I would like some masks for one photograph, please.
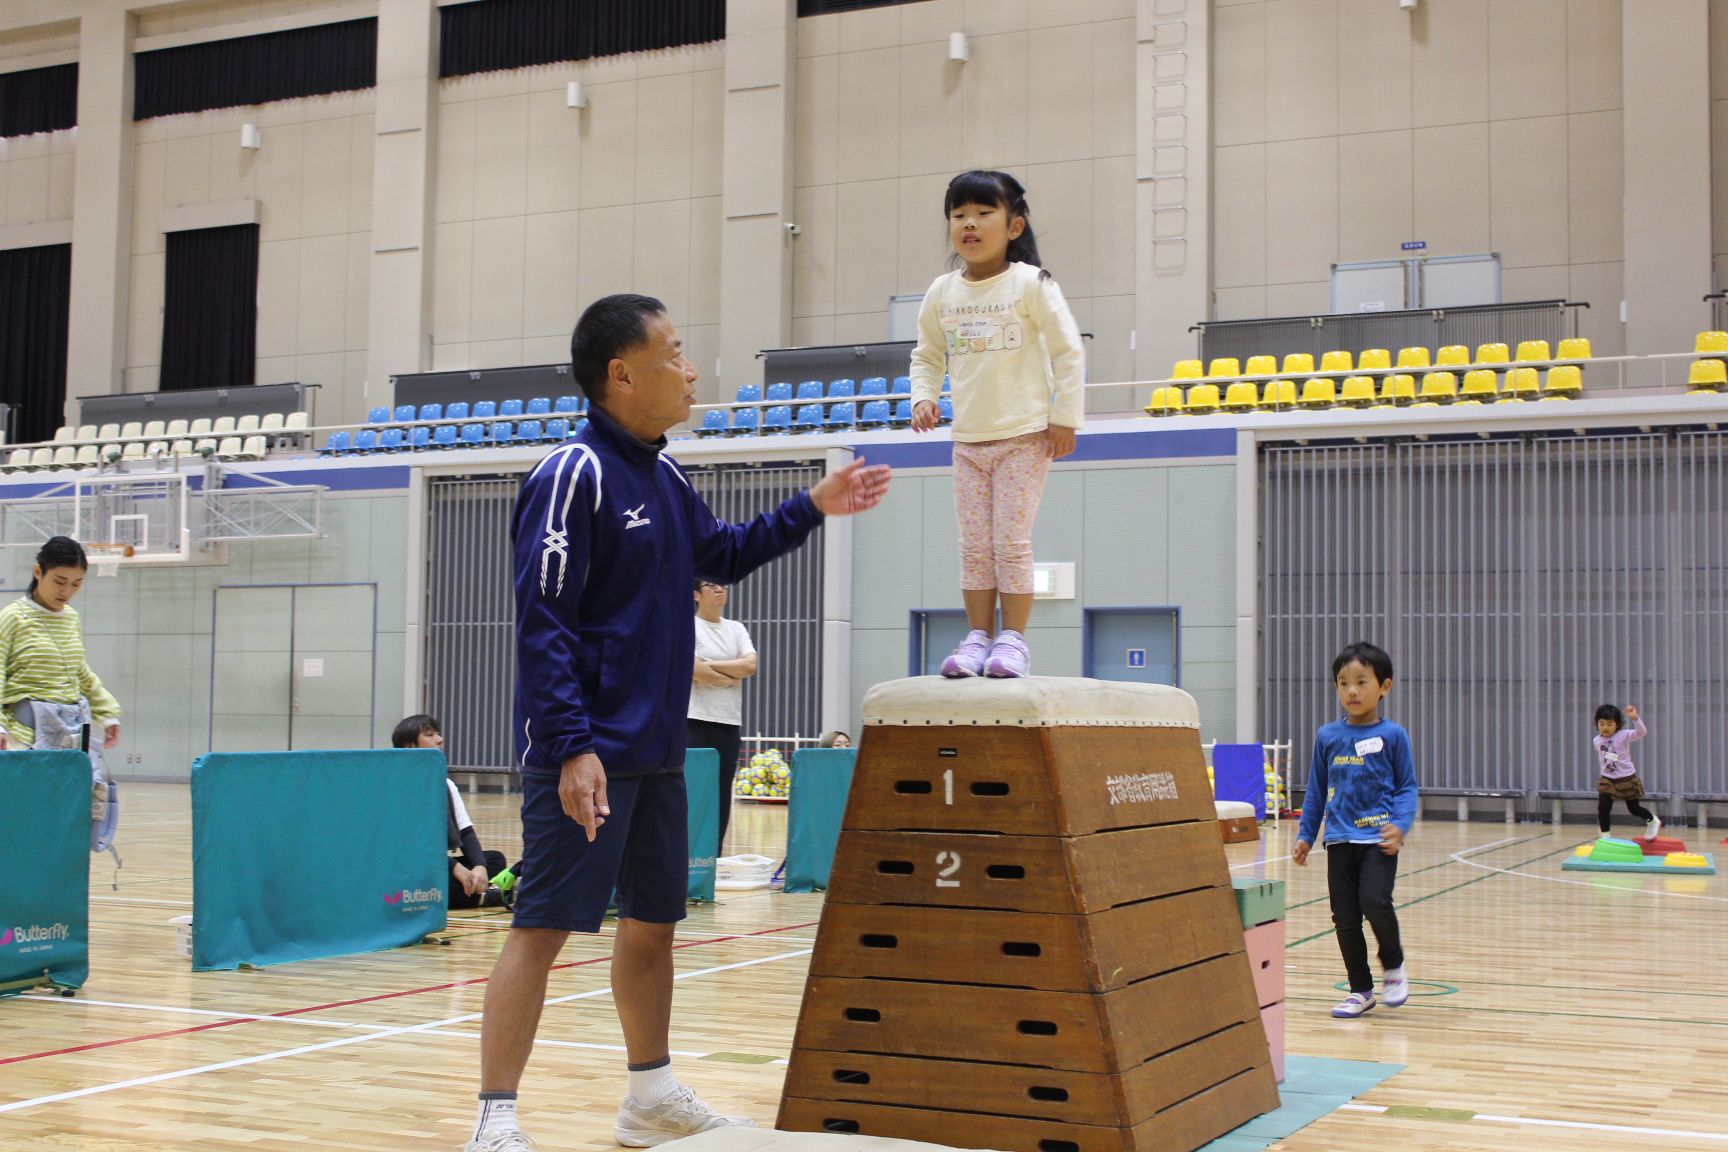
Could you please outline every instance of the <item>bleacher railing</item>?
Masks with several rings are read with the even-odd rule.
[[[1577,310],[1589,304],[1556,299],[1474,306],[1203,322],[1190,328],[1199,333],[1199,358],[1209,363],[1214,358],[1236,357],[1245,361],[1249,356],[1309,353],[1318,361],[1324,352],[1340,349],[1471,346],[1502,341],[1512,347],[1525,340],[1547,340],[1553,347],[1562,339],[1577,335]]]

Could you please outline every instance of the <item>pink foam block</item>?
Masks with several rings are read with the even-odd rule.
[[[1263,1008],[1285,1000],[1285,925],[1283,921],[1275,921],[1245,930],[1244,937],[1248,956],[1251,964],[1258,1004]]]
[[[1276,1081],[1282,1083],[1285,1078],[1285,1004],[1282,1002],[1261,1008],[1262,1021],[1269,1045],[1271,1061]]]

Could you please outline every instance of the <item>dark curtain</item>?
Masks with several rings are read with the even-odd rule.
[[[77,121],[78,64],[72,63],[53,67],[0,74],[0,137],[13,137],[73,128]]]
[[[65,244],[0,251],[0,401],[18,408],[13,435],[20,442],[48,441],[62,422],[66,385],[70,303],[71,245]]]
[[[162,351],[159,389],[163,391],[249,385],[255,382],[256,301],[259,243],[258,224],[168,232]]]
[[[799,17],[814,16],[826,14],[916,2],[921,0],[798,0],[797,13]]]
[[[725,38],[725,0],[497,0],[478,0],[440,8],[440,77],[448,77],[716,41]]]
[[[138,120],[210,109],[249,105],[374,87],[376,74],[377,18],[369,18],[246,37],[239,37],[136,54],[135,63],[134,119]]]

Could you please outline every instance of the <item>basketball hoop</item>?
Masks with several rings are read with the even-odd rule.
[[[135,547],[130,544],[106,543],[93,543],[85,545],[86,555],[91,568],[99,578],[108,578],[117,577],[123,559],[132,557],[135,553]]]

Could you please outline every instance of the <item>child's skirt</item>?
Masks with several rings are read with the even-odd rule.
[[[1598,793],[1609,796],[1616,800],[1637,800],[1643,798],[1645,793],[1638,775],[1635,773],[1626,777],[1614,778],[1599,776],[1597,786]]]

